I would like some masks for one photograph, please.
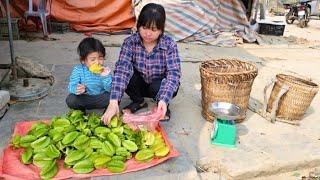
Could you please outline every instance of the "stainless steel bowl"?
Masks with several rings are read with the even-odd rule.
[[[240,114],[240,113],[241,108],[233,104],[225,102],[215,102],[210,105],[210,110],[216,118],[223,120],[234,120],[238,118]]]

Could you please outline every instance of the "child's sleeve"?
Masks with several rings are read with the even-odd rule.
[[[69,79],[69,83],[68,87],[69,93],[76,94],[77,85],[80,83],[80,71],[79,67],[76,66],[76,68],[75,66],[71,74]]]
[[[111,73],[105,77],[102,77],[102,80],[103,86],[105,90],[105,91],[110,92],[111,91],[112,81],[112,77]]]

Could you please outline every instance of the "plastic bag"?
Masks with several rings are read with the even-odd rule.
[[[162,114],[161,112],[157,112],[157,108],[155,108],[150,111],[144,112],[137,114],[133,114],[128,111],[125,111],[123,117],[123,122],[129,125],[130,127],[131,128],[135,130],[138,129],[142,130],[155,131],[158,126],[159,126],[159,122],[162,116]]]

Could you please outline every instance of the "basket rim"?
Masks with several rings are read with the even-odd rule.
[[[201,63],[200,67],[200,71],[205,71],[209,73],[209,74],[220,75],[231,75],[248,74],[257,74],[258,72],[258,68],[253,63],[240,60],[236,59],[226,59],[220,58],[222,59],[217,59],[207,60]],[[236,72],[213,72],[208,70],[203,67],[204,64],[209,62],[216,61],[222,61],[220,60],[235,61],[242,63],[247,64],[253,68],[254,69],[248,70],[243,69],[246,71]]]
[[[315,83],[298,77],[292,75],[286,74],[278,74],[275,76],[281,80],[286,81],[286,80],[293,84],[298,86],[302,86],[312,88],[317,88],[319,87],[318,84]]]

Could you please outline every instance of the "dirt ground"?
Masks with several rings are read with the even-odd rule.
[[[243,44],[239,46],[242,47],[252,54],[264,60],[268,67],[273,67],[276,69],[285,69],[308,79],[311,79],[319,84],[320,80],[319,66],[320,60],[320,19],[316,20],[312,19],[306,28],[300,28],[296,22],[290,25],[286,25],[283,37],[269,36],[261,36],[265,44],[261,45],[251,44]],[[275,175],[256,178],[256,180],[269,180],[273,179],[282,180],[303,180],[320,179],[320,166],[315,168],[309,168]],[[285,17],[275,16],[273,17],[269,17],[270,20],[284,20]],[[285,63],[283,62],[289,59],[289,63]]]
[[[168,177],[185,179],[189,175],[184,173],[189,172],[196,177],[193,165],[197,159],[206,156],[211,147],[207,148],[208,144],[206,140],[200,141],[204,136],[198,136],[200,129],[203,135],[207,131],[201,130],[210,127],[201,123],[192,123],[196,120],[199,120],[201,107],[200,96],[200,79],[198,67],[199,63],[205,59],[211,58],[215,59],[232,57],[247,60],[261,66],[257,77],[252,88],[251,97],[262,101],[263,97],[262,93],[265,84],[278,73],[291,73],[313,81],[320,84],[320,20],[311,20],[308,27],[304,28],[299,28],[296,22],[292,25],[286,25],[285,32],[283,37],[273,36],[261,36],[263,44],[241,44],[234,48],[222,48],[180,43],[178,44],[183,66],[183,70],[184,76],[182,82],[183,86],[180,94],[171,105],[175,110],[173,115],[173,119],[181,119],[181,121],[173,121],[168,125],[165,126],[168,130],[170,137],[176,144],[181,145],[180,150],[186,159],[177,163],[173,161],[165,164],[167,169],[176,169],[178,176],[169,176],[173,173],[169,173]],[[55,92],[65,91],[67,73],[61,67],[67,66],[70,69],[72,65],[78,62],[78,58],[75,52],[75,48],[78,42],[84,35],[81,33],[68,33],[63,35],[55,34],[50,37],[60,39],[56,41],[45,41],[34,39],[30,42],[26,41],[14,41],[16,55],[23,55],[43,64],[52,65],[62,72],[65,73],[58,82],[63,85],[55,90],[49,98],[42,103],[51,105],[55,103],[56,107],[52,109],[46,109],[51,113],[45,113],[37,108],[36,114],[28,115],[33,108],[20,105],[21,114],[16,113],[18,118],[33,118],[37,117],[45,118],[50,117],[52,111],[61,112],[65,105],[64,101],[64,96],[57,98],[53,96]],[[120,44],[125,36],[111,36],[107,37],[103,35],[99,37],[107,48],[107,59],[110,60],[110,65],[114,64],[118,56]],[[319,170],[314,168],[306,168],[266,177],[260,177],[257,179],[302,179],[303,176],[308,177],[311,172],[318,172]],[[10,57],[7,43],[2,41],[0,44],[0,63],[10,62]],[[0,122],[0,129],[3,128],[4,139],[9,139],[10,135],[10,129],[4,129],[4,123],[12,126],[13,117],[4,117],[8,120]],[[312,104],[313,108],[306,113],[315,116],[320,115],[318,108],[320,98],[318,93]],[[199,179],[220,179],[221,176],[205,174],[201,174]],[[181,129],[190,131],[190,136],[181,135]],[[283,20],[285,17],[269,17],[273,20]],[[306,129],[313,125],[306,123],[301,127]],[[1,148],[4,146],[6,141],[0,142]],[[164,179],[162,172],[158,179]],[[33,106],[39,107],[41,106],[33,102]],[[254,121],[247,122],[248,127]],[[308,122],[313,122],[310,116]],[[319,132],[316,132],[317,138],[319,138]],[[155,174],[150,169],[150,175]],[[188,170],[182,171],[186,166]],[[262,125],[257,122],[257,127]],[[291,129],[291,126],[285,129]],[[198,144],[194,145],[196,140]],[[218,154],[213,155],[218,157]],[[161,170],[162,167],[157,167]]]
[[[300,28],[296,22],[290,25],[287,24],[285,27],[284,36],[270,36],[260,35],[263,43],[262,45],[252,44],[242,44],[238,46],[246,49],[250,53],[264,60],[268,67],[272,67],[282,69],[305,76],[319,82],[320,78],[320,74],[316,64],[318,64],[320,60],[320,20],[316,20],[312,19],[306,28]],[[267,19],[277,21],[284,20],[284,16],[276,16],[272,17],[268,17]],[[291,63],[283,63],[284,60],[289,60]]]

